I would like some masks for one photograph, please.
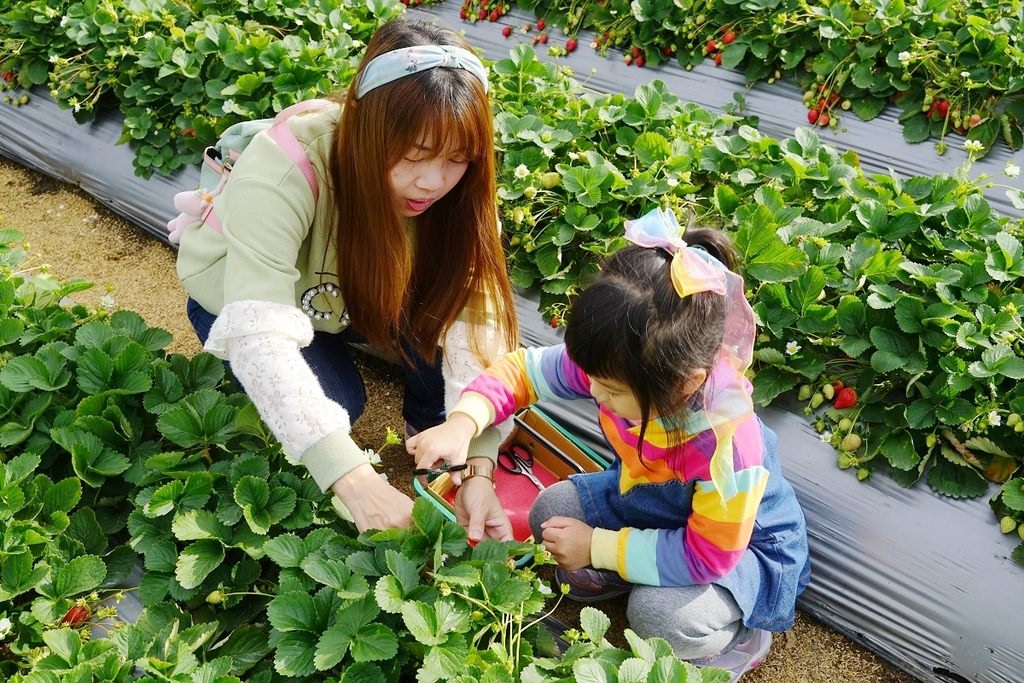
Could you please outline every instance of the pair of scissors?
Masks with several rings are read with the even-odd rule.
[[[545,490],[545,486],[533,473],[534,458],[532,454],[526,447],[519,443],[512,443],[506,448],[499,450],[497,458],[497,464],[508,472],[525,476],[540,490]]]

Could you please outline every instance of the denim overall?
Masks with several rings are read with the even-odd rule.
[[[776,631],[785,630],[793,626],[796,598],[810,581],[810,565],[805,520],[791,485],[783,476],[777,452],[777,436],[761,423],[765,450],[762,464],[769,472],[768,483],[757,514],[749,546],[736,567],[725,576],[714,582],[730,592],[743,614],[743,622],[747,627]],[[570,479],[576,486],[587,523],[593,527],[615,530],[625,527],[644,529],[664,528],[673,529],[685,528],[691,512],[695,480],[637,485],[622,495],[619,490],[621,462],[616,458],[612,466],[605,472],[575,475]]]

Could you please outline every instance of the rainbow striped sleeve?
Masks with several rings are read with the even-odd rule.
[[[592,563],[596,568],[616,570],[623,578],[635,583],[658,586],[678,586],[710,583],[728,574],[738,563],[749,543],[756,515],[767,484],[769,473],[761,464],[762,449],[755,417],[738,431],[734,440],[734,458],[738,493],[725,502],[711,482],[707,466],[703,467],[705,476],[695,482],[691,513],[684,529],[648,529],[624,528],[617,530],[596,529],[591,543]],[[756,429],[758,433],[757,443],[748,440]]]
[[[452,408],[452,412],[464,412],[472,416],[481,430],[490,424],[501,423],[518,410],[538,401],[555,398],[568,399],[591,398],[589,379],[581,369],[570,360],[563,345],[521,349],[507,354],[491,365],[465,388],[459,402]],[[487,420],[480,415],[479,404],[481,400],[489,404]]]

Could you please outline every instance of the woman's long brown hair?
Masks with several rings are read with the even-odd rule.
[[[433,360],[444,334],[465,309],[472,327],[471,347],[483,363],[492,359],[495,348],[485,349],[482,325],[491,317],[505,348],[512,349],[519,342],[515,308],[497,221],[492,117],[486,93],[476,77],[461,68],[432,68],[378,87],[355,100],[355,88],[367,63],[379,54],[411,45],[446,44],[471,49],[456,33],[434,25],[398,19],[382,26],[373,36],[345,100],[343,113],[334,140],[334,152],[330,170],[337,209],[336,236],[339,284],[353,325],[375,348],[401,355],[403,340],[426,360]],[[389,170],[419,141],[439,153],[469,159],[467,170],[457,185],[416,219],[412,233],[394,207],[389,183]]]

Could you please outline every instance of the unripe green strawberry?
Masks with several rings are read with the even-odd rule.
[[[815,392],[811,397],[810,402],[810,406],[813,410],[817,408],[823,403],[824,399],[823,395],[819,392]]]
[[[926,440],[926,445],[929,449],[935,446],[937,442],[937,436],[933,433],[927,435]]]
[[[835,394],[835,390],[831,384],[826,384],[822,387],[821,391],[824,396],[827,400],[831,400]]]
[[[850,418],[844,417],[839,421],[838,426],[839,430],[843,432],[849,432],[853,426],[853,422]]]
[[[859,481],[863,481],[869,477],[871,473],[869,469],[862,467],[858,469],[856,476]]]
[[[809,385],[804,384],[799,389],[798,396],[798,400],[803,401],[808,400],[811,396],[813,392],[813,388]]]
[[[1006,423],[1008,427],[1014,427],[1021,422],[1021,417],[1018,413],[1014,412],[1008,415]]]
[[[532,199],[536,196],[537,188],[531,185],[532,186],[527,186],[524,190],[524,196],[528,199]]]
[[[837,460],[839,468],[844,470],[859,465],[859,459],[854,455],[850,453],[840,453]]]
[[[851,452],[858,450],[862,444],[862,439],[858,434],[852,433],[844,437],[840,445],[841,450]]]
[[[1019,524],[1017,530],[1018,535],[1023,541],[1024,539],[1024,524]]]
[[[216,590],[209,593],[206,598],[206,602],[210,604],[215,605],[223,603],[226,598],[226,596],[224,592],[220,590]]]
[[[557,172],[547,172],[542,174],[540,178],[541,185],[546,189],[551,189],[559,185],[561,180],[561,175]]]
[[[1024,433],[1024,422],[1018,422],[1013,428],[1016,433]]]
[[[814,428],[818,433],[822,433],[826,426],[824,421],[819,419],[814,424]]]
[[[1014,531],[1018,527],[1016,520],[1009,516],[1005,516],[1001,518],[999,523],[1001,532],[1005,534],[1008,534]]]

